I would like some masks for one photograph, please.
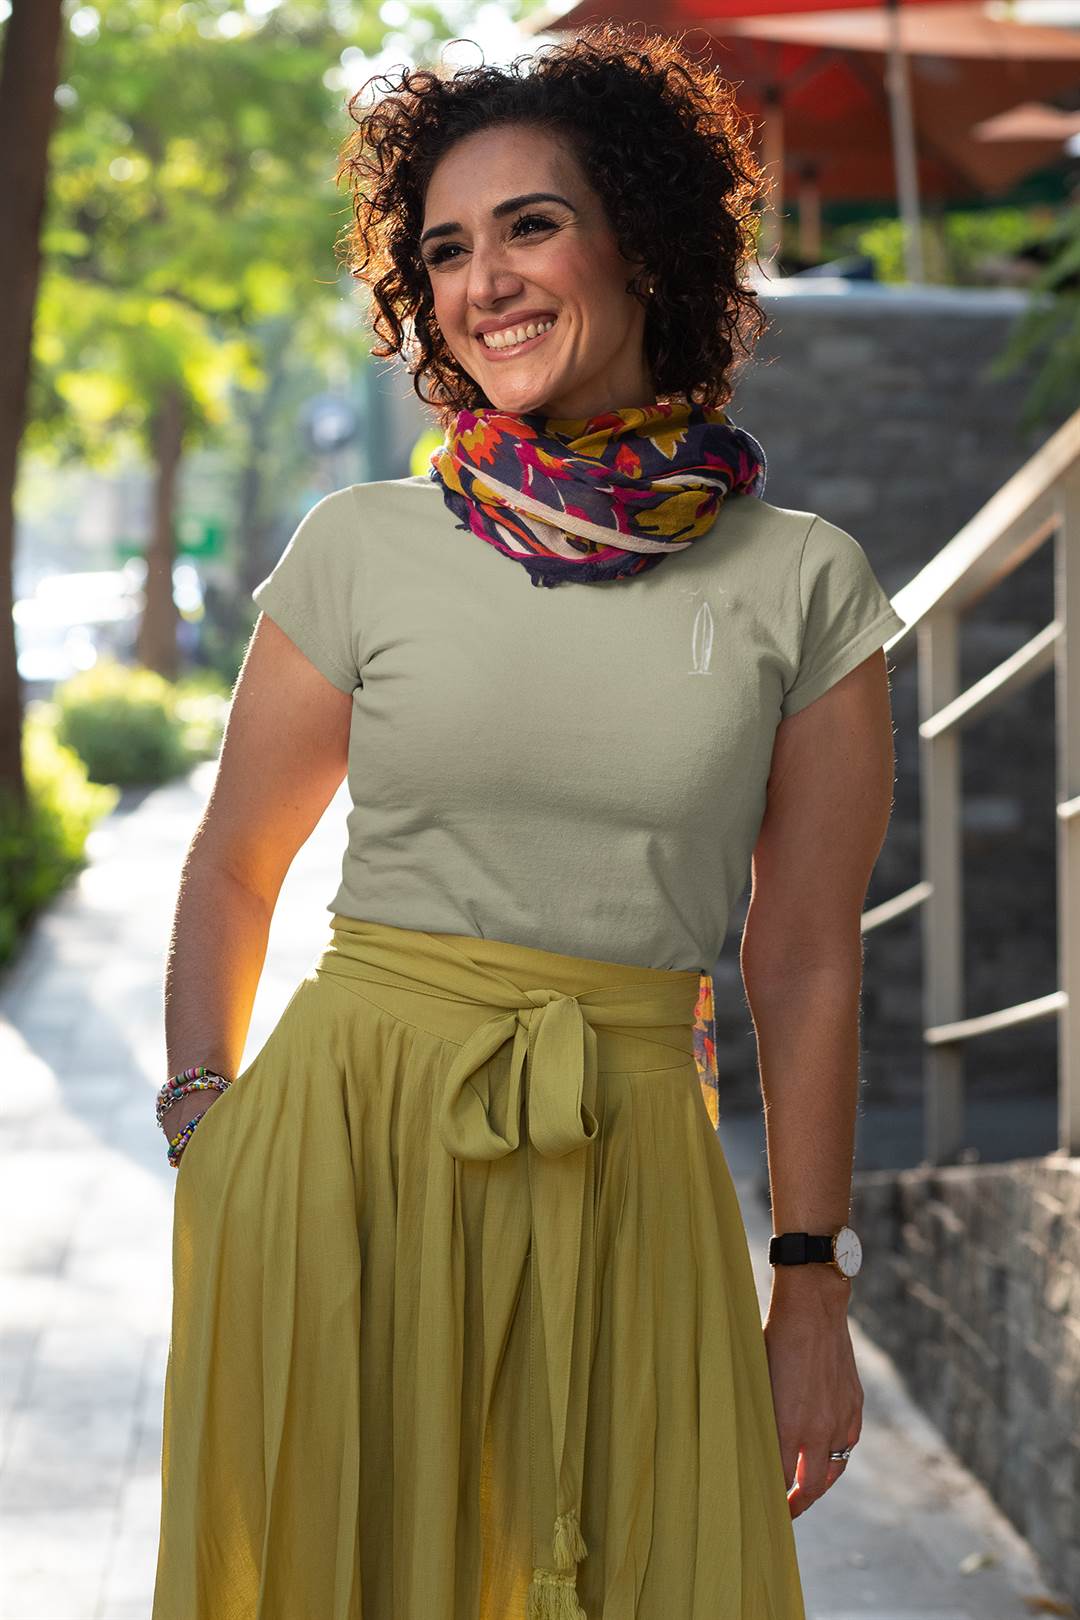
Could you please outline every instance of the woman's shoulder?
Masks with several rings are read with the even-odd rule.
[[[777,506],[761,497],[747,494],[732,494],[722,504],[720,515],[725,528],[761,545],[772,545],[786,551],[800,548],[814,522],[823,521],[814,511]]]
[[[726,497],[715,526],[718,540],[731,564],[740,574],[744,571],[764,590],[772,580],[781,585],[798,574],[807,536],[822,519],[813,511],[779,506],[758,496],[736,494]]]
[[[423,475],[347,484],[322,495],[301,516],[273,573],[274,584],[267,586],[268,593],[282,588],[284,582],[305,571],[312,571],[350,585],[374,541],[384,534],[395,539],[417,528],[414,522],[403,523],[404,518],[414,518],[428,497]],[[435,511],[434,504],[423,509]]]
[[[858,567],[866,555],[862,542],[844,528],[814,510],[781,507],[756,496],[738,495],[729,497],[721,509],[726,539],[745,546],[759,565],[774,565],[785,573],[791,566],[812,574],[821,566]]]
[[[415,502],[430,494],[441,495],[441,488],[428,473],[420,473],[400,477],[366,481],[348,485],[336,493],[342,496],[349,495],[358,506],[377,506],[381,503],[390,501]]]
[[[384,528],[398,535],[403,517],[414,523],[428,513],[437,516],[444,510],[440,487],[425,473],[394,478],[370,480],[346,485],[325,496],[319,504],[324,508],[324,521],[353,533],[377,533]]]

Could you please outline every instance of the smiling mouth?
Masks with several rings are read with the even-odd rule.
[[[557,316],[545,329],[536,333],[531,337],[527,337],[521,342],[492,346],[485,342],[482,334],[477,339],[486,354],[493,357],[516,356],[541,343],[550,333],[557,321]]]

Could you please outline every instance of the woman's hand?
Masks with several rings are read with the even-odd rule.
[[[856,1367],[846,1314],[851,1282],[821,1263],[776,1270],[764,1332],[784,1475],[793,1519],[822,1496],[845,1470],[845,1461],[829,1459],[829,1452],[856,1444],[861,1432],[863,1392]]]

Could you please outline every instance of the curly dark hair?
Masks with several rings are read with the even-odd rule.
[[[407,363],[418,399],[434,407],[444,432],[460,409],[491,405],[477,381],[456,361],[433,317],[434,296],[418,246],[427,184],[438,161],[457,138],[494,125],[527,124],[563,134],[599,198],[624,259],[644,266],[626,285],[646,305],[645,350],[657,397],[722,408],[731,398],[736,342],[746,357],[769,323],[741,272],[757,250],[753,205],[766,186],[752,147],[752,123],[737,107],[729,81],[684,53],[681,37],[643,36],[617,21],[580,28],[564,41],[523,54],[506,67],[483,62],[448,73],[444,64],[372,76],[348,101],[348,113],[357,126],[342,144],[336,180],[348,175],[353,198],[352,217],[335,247],[351,276],[370,287],[375,357],[401,356]],[[355,111],[369,84],[390,87],[364,114]],[[434,385],[430,396],[420,390],[426,376]]]

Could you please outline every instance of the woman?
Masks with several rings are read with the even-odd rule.
[[[743,281],[760,178],[727,86],[665,41],[639,50],[616,26],[585,31],[525,65],[411,73],[359,123],[343,157],[356,194],[350,265],[372,287],[376,333],[428,382],[446,437],[427,474],[340,489],[315,505],[254,597],[262,610],[235,693],[215,788],[185,868],[170,962],[163,1123],[176,1164],[173,1327],[166,1385],[162,1525],[152,1620],[804,1620],[791,1520],[835,1482],[860,1431],[861,1395],[845,1319],[850,1280],[836,1263],[779,1264],[763,1332],[740,1209],[694,1058],[694,1008],[752,863],[753,892],[741,955],[766,1090],[775,1230],[835,1235],[847,1216],[857,1075],[861,905],[889,815],[893,759],[884,641],[901,626],[856,540],[820,517],[765,503],[762,447],[725,417],[734,341],[763,322]],[[353,806],[329,942],[252,1064],[235,1078],[280,881],[348,770]]]

